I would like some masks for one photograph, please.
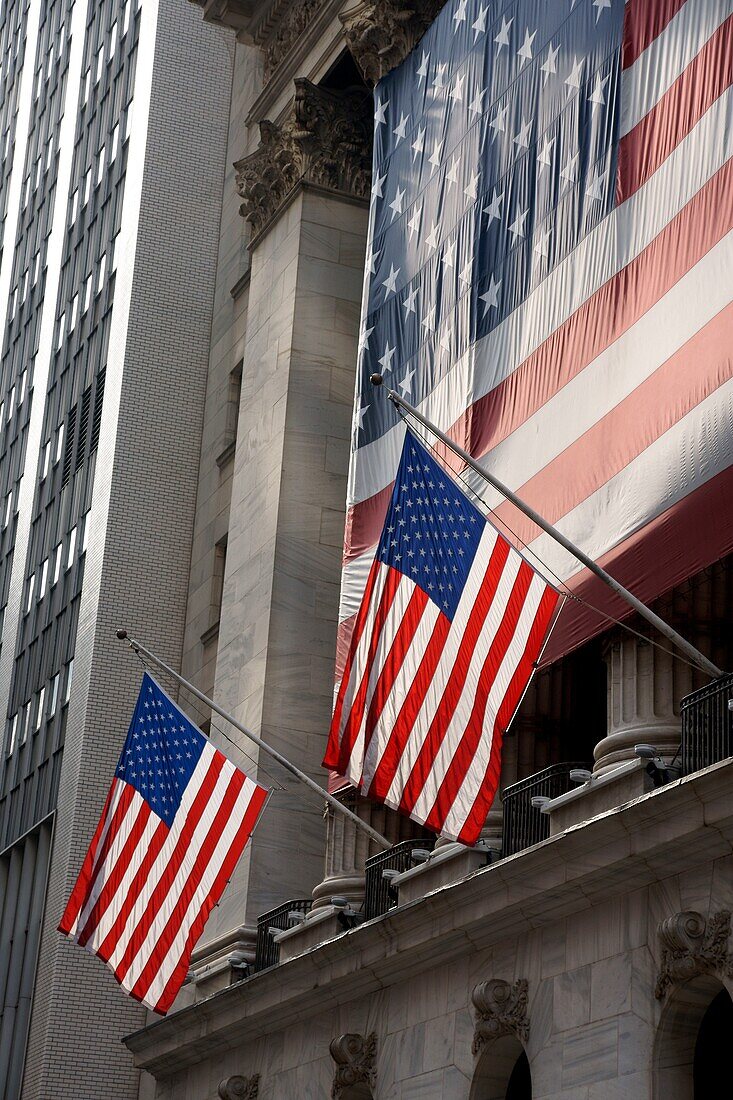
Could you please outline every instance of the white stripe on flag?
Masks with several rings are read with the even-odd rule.
[[[91,873],[92,879],[100,862],[100,857],[107,839],[114,815],[125,788],[123,783],[115,782],[105,821],[96,852],[95,860],[92,867]],[[76,938],[78,932],[82,930],[87,919],[90,906],[85,904],[78,913],[69,933],[70,938]],[[103,874],[96,876],[93,892],[94,901],[98,896],[104,883]]]

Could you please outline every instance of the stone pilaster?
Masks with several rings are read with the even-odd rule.
[[[444,5],[446,0],[364,0],[340,15],[347,44],[365,79],[375,83],[403,61],[419,41]]]
[[[237,190],[243,201],[239,212],[252,225],[253,244],[291,199],[298,187],[304,184],[333,193],[366,199],[370,189],[371,172],[372,108],[371,97],[364,87],[335,92],[322,88],[302,77],[295,80],[295,96],[291,114],[280,125],[266,120],[260,123],[261,143],[254,152],[235,163]]]

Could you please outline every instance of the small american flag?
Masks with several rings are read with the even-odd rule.
[[[409,815],[429,828],[469,845],[476,842],[498,787],[502,736],[517,709],[561,598],[490,523],[418,441],[407,434],[382,534],[356,621],[347,662],[336,701],[325,765],[338,771],[371,798]]]
[[[125,991],[161,1015],[170,1008],[186,976],[192,952],[210,912],[217,903],[254,828],[269,792],[247,777],[207,740],[146,672],[126,740],[99,823],[59,927],[69,938],[105,961]]]

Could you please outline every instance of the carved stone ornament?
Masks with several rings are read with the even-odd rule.
[[[333,1040],[330,1045],[330,1053],[337,1066],[331,1092],[332,1100],[341,1100],[345,1090],[350,1089],[357,1085],[364,1085],[372,1092],[376,1085],[376,1068],[377,1036],[372,1032],[366,1039],[362,1034],[348,1033]]]
[[[257,1100],[260,1075],[256,1073],[250,1077],[238,1075],[231,1076],[220,1083],[217,1090],[220,1100]]]
[[[352,9],[340,15],[347,44],[365,79],[375,83],[402,62],[419,41],[447,0],[363,0]]]
[[[658,935],[662,951],[660,969],[654,993],[657,999],[663,998],[670,985],[683,983],[697,976],[718,973],[733,977],[733,959],[727,950],[731,929],[731,913],[726,909],[713,914],[707,920],[697,911],[680,912],[661,922],[658,928]]]
[[[288,4],[270,35],[264,43],[264,76],[267,81],[273,71],[310,24],[317,11],[323,6],[324,0],[297,0],[297,2]]]
[[[503,1036],[510,1035],[516,1036],[522,1043],[526,1043],[529,1037],[528,998],[528,983],[526,979],[518,979],[512,984],[500,979],[494,979],[477,985],[472,992],[472,1000],[477,1012],[477,1017],[472,1048],[473,1055],[477,1055],[486,1045]]]
[[[281,126],[266,120],[260,123],[261,142],[255,152],[235,163],[237,190],[243,201],[239,211],[251,224],[255,236],[274,215],[297,184],[302,181],[331,190],[366,199],[370,191],[371,161],[372,100],[366,89],[358,88],[335,92],[319,87],[302,77],[295,80],[295,100],[292,114]]]

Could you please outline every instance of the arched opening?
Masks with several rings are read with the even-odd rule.
[[[476,1066],[469,1100],[531,1100],[532,1095],[531,1074],[528,1058],[519,1040],[511,1036],[504,1036],[491,1043],[483,1050]]]
[[[672,991],[662,1014],[655,1044],[654,1067],[654,1100],[715,1100],[729,1096],[729,1045],[733,1030],[733,1000],[722,982],[712,976],[701,976]]]

